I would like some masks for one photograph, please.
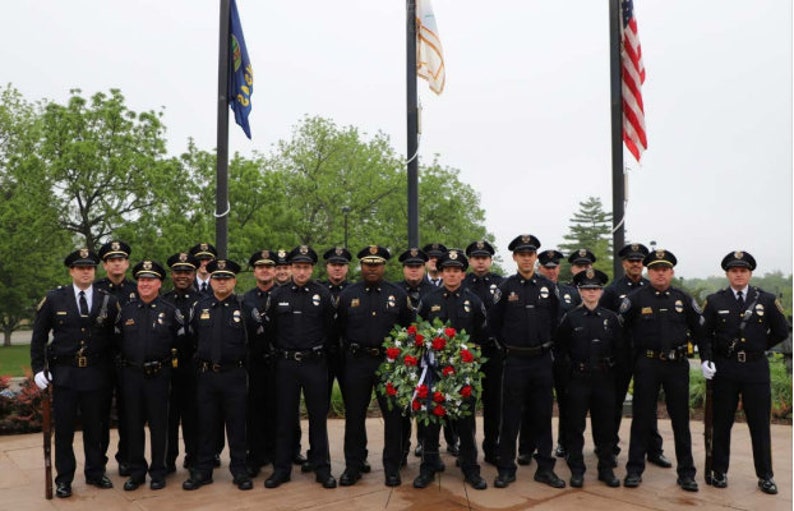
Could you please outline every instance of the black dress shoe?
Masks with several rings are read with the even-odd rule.
[[[123,487],[124,491],[133,491],[139,488],[141,484],[143,484],[143,480],[131,477],[124,483]]]
[[[471,473],[473,474],[466,475],[464,480],[473,488],[477,490],[483,490],[487,488],[487,483],[485,479],[478,473]]]
[[[72,495],[71,484],[69,483],[56,483],[56,488],[55,495],[59,498],[67,498]]]
[[[211,484],[213,481],[211,477],[207,477],[201,476],[197,474],[191,474],[190,478],[182,483],[182,489],[190,491],[195,490],[205,485]]]
[[[320,483],[326,489],[333,489],[337,487],[337,480],[330,474],[317,474],[315,478],[316,482]]]
[[[391,475],[386,475],[385,480],[385,485],[389,487],[396,487],[401,485],[401,479],[399,475],[400,474],[389,474]]]
[[[719,472],[713,472],[711,480],[711,485],[716,488],[725,488],[728,486],[727,475],[723,473]]]
[[[520,454],[517,458],[517,462],[519,465],[526,466],[531,464],[532,459],[532,455],[530,454]]]
[[[233,478],[233,483],[241,490],[250,490],[254,487],[251,479],[247,474],[242,474],[238,475]]]
[[[102,475],[100,478],[94,479],[87,479],[86,482],[88,484],[103,489],[109,489],[113,488],[113,483],[106,475]]]
[[[119,476],[125,477],[129,477],[131,474],[130,468],[127,462],[118,462],[118,470]]]
[[[769,477],[770,478],[762,478],[758,480],[758,486],[764,493],[771,494],[778,494],[778,489],[775,482],[773,478]]]
[[[647,457],[648,462],[658,466],[662,468],[671,468],[673,463],[662,454],[660,454]]]
[[[314,466],[312,462],[310,461],[305,461],[305,462],[301,464],[301,473],[310,473],[314,471]]]
[[[642,477],[637,474],[627,474],[624,479],[623,486],[629,488],[635,488],[639,486],[642,481]]]
[[[683,490],[692,492],[696,492],[699,490],[698,485],[694,478],[690,476],[686,476],[684,477],[680,477],[677,479],[677,483]]]
[[[558,444],[555,449],[554,454],[556,457],[561,458],[565,458],[567,455],[567,451],[562,445]]]
[[[361,471],[363,473],[370,473],[372,469],[371,470],[371,466],[366,459],[362,462]],[[407,459],[406,462],[407,464]]]
[[[570,480],[570,486],[574,488],[583,488],[584,478],[582,474],[572,474]]]
[[[614,472],[610,469],[611,470],[605,470],[599,473],[598,480],[604,482],[607,486],[612,487],[620,487],[620,480],[615,476]]]
[[[265,488],[271,489],[279,487],[283,483],[290,481],[290,475],[284,474],[275,473],[266,480],[264,484]]]
[[[292,460],[293,464],[298,465],[302,465],[307,462],[307,458],[304,456],[299,452],[293,456]]]
[[[505,473],[507,472],[501,472],[496,476],[494,483],[494,487],[499,488],[506,488],[511,483],[516,481],[516,477],[515,474]]]
[[[221,466],[221,462],[220,453],[216,454],[215,454],[213,458],[213,464],[215,468],[217,468]]]
[[[160,490],[166,487],[166,483],[164,479],[152,479],[150,483],[150,489],[153,490]]]
[[[346,469],[341,476],[339,482],[340,485],[345,487],[354,485],[357,481],[361,479],[361,474],[355,470]]]
[[[564,488],[566,485],[564,481],[560,478],[552,471],[548,470],[549,471],[536,472],[534,476],[534,480],[548,485],[554,488]]]
[[[447,445],[447,449],[446,447],[447,452],[453,456],[459,456],[460,453],[459,448],[457,444],[453,444],[451,445]]]
[[[423,489],[430,485],[435,479],[435,473],[428,471],[421,471],[419,475],[414,479],[413,484],[413,488]]]

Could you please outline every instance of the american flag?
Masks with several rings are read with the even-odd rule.
[[[644,109],[641,91],[641,87],[645,80],[645,70],[642,59],[642,51],[639,39],[636,18],[634,17],[632,0],[622,0],[622,27],[621,60],[623,120],[623,139],[626,146],[635,158],[639,162],[643,152],[647,149]]]

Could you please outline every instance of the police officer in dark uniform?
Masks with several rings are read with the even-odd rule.
[[[502,409],[499,443],[498,475],[493,486],[503,489],[516,480],[515,473],[516,441],[525,407],[533,409],[534,437],[538,453],[534,456],[539,466],[533,479],[556,488],[564,488],[566,483],[553,472],[555,459],[552,455],[552,437],[551,428],[553,404],[553,385],[551,348],[559,314],[559,299],[554,283],[534,271],[540,241],[533,235],[523,234],[512,240],[508,247],[517,266],[517,273],[501,283],[494,297],[494,305],[487,314],[491,330],[505,350],[503,370]]]
[[[617,313],[624,298],[638,289],[648,285],[649,281],[642,276],[643,270],[642,260],[650,253],[644,245],[637,243],[633,243],[624,246],[618,253],[622,261],[624,275],[610,284],[605,288],[599,305]],[[632,346],[627,342],[622,353],[618,354],[614,371],[616,378],[616,403],[614,423],[615,431],[613,446],[613,467],[617,466],[616,456],[621,452],[619,445],[619,430],[623,412],[623,407],[632,377],[634,357]],[[663,441],[657,426],[658,421],[654,419],[652,427],[647,457],[647,461],[663,468],[671,468],[672,464],[663,453]]]
[[[437,266],[438,259],[448,250],[442,243],[431,243],[424,246],[422,249],[428,258],[425,264],[426,272],[425,279],[432,285],[439,288],[441,284],[441,278],[439,269]]]
[[[565,361],[570,373],[565,401],[567,408],[567,462],[571,472],[570,486],[578,488],[583,486],[585,467],[583,455],[584,435],[588,410],[591,416],[592,429],[598,454],[598,479],[611,487],[620,487],[620,482],[613,472],[611,461],[613,430],[613,409],[615,405],[614,376],[612,371],[615,355],[623,349],[622,327],[616,314],[598,305],[603,286],[609,280],[606,274],[591,267],[574,275],[573,281],[582,297],[582,304],[565,314],[555,336],[555,353]]]
[[[278,249],[276,253],[276,273],[275,278],[277,286],[291,285],[292,281],[291,276],[291,268],[288,256],[289,252],[284,249]]]
[[[179,309],[158,295],[166,270],[156,261],[144,259],[133,267],[132,274],[137,281],[138,300],[123,305],[117,321],[117,329],[121,334],[119,338],[122,370],[120,380],[126,408],[127,434],[130,476],[123,486],[125,491],[136,490],[144,481],[148,470],[151,480],[150,486],[153,491],[165,488],[168,409],[168,400],[162,398],[169,393],[172,366],[176,359],[172,351],[177,345],[177,337],[184,335],[184,317]],[[148,466],[144,454],[146,439],[144,427],[147,423],[149,427],[151,450],[151,459]]]
[[[265,481],[265,488],[275,488],[291,479],[291,463],[295,441],[294,418],[299,411],[301,390],[304,394],[309,420],[309,432],[310,438],[309,461],[314,470],[316,481],[322,484],[324,488],[335,488],[337,483],[331,472],[327,425],[327,416],[330,404],[328,397],[328,368],[325,351],[328,340],[338,335],[335,322],[335,304],[331,294],[326,287],[311,279],[313,270],[318,258],[316,252],[305,244],[292,249],[288,257],[291,263],[292,284],[279,287],[272,290],[267,309],[269,324],[269,338],[274,344],[277,403],[277,432],[276,455],[273,474]]]
[[[352,255],[346,248],[340,247],[333,247],[324,252],[323,257],[326,263],[326,271],[329,279],[320,282],[327,287],[336,301],[342,290],[350,284],[347,278],[350,262],[352,259]],[[344,357],[342,353],[339,339],[329,339],[327,351],[329,370],[329,399],[332,392],[334,379],[338,380],[341,391],[342,386],[342,379],[341,372],[343,368],[343,361]]]
[[[168,436],[166,463],[167,473],[176,472],[176,462],[179,452],[179,430],[181,425],[185,456],[183,463],[184,468],[191,468],[196,459],[198,436],[197,430],[196,389],[196,370],[193,360],[195,352],[194,339],[186,334],[177,338],[176,352],[177,364],[171,370],[171,385],[169,401]],[[170,269],[173,289],[163,295],[163,299],[177,307],[184,318],[189,318],[191,307],[201,297],[194,286],[196,270],[200,264],[195,257],[186,252],[178,252],[168,258],[167,265]]]
[[[345,425],[344,448],[346,467],[340,479],[341,486],[351,486],[360,479],[367,453],[366,417],[373,390],[377,387],[379,376],[375,373],[386,358],[382,346],[385,339],[396,325],[407,327],[414,319],[414,312],[405,293],[397,285],[384,281],[385,266],[391,255],[386,248],[372,244],[358,252],[361,269],[362,281],[350,285],[339,295],[337,312],[344,356],[344,367],[342,382],[345,410]],[[396,486],[401,483],[399,472],[403,455],[403,441],[402,437],[403,419],[401,410],[395,407],[389,410],[387,397],[378,392],[377,397],[384,423],[384,441],[383,460],[386,486]]]
[[[80,413],[83,430],[83,442],[85,457],[84,471],[87,483],[105,489],[114,487],[105,473],[105,460],[101,441],[102,425],[107,422],[106,396],[112,373],[112,344],[114,340],[114,326],[119,309],[118,299],[92,285],[99,257],[84,247],[68,255],[65,259],[73,284],[50,291],[38,306],[33,328],[31,344],[31,363],[35,382],[41,390],[53,383],[55,434],[56,497],[64,498],[72,495],[71,485],[76,467],[73,444],[76,416]],[[53,337],[52,342],[47,344],[51,332]]]
[[[771,396],[769,367],[765,352],[789,336],[789,326],[780,304],[772,294],[750,285],[752,274],[756,267],[756,262],[752,255],[742,250],[726,254],[721,264],[730,286],[708,297],[704,311],[706,340],[713,353],[713,365],[702,364],[704,376],[713,381],[713,472],[710,484],[717,488],[727,488],[727,474],[729,463],[731,431],[740,395],[751,436],[754,464],[759,488],[765,493],[776,494],[778,490],[773,477],[770,432]]]
[[[254,477],[260,473],[262,467],[270,463],[274,457],[275,447],[275,416],[276,412],[272,356],[270,344],[266,340],[250,347],[250,356],[248,368],[249,378],[247,437],[248,448],[247,463],[249,476]],[[264,314],[270,294],[275,287],[275,259],[276,253],[268,249],[263,249],[252,254],[248,262],[253,271],[256,286],[244,294],[243,299],[247,306]],[[298,421],[297,427],[301,428]]]
[[[247,305],[234,292],[239,265],[233,261],[222,259],[214,259],[207,264],[213,295],[203,295],[192,309],[189,324],[196,341],[197,389],[198,417],[200,426],[199,433],[198,460],[190,473],[190,478],[183,483],[183,490],[194,490],[212,482],[212,475],[216,450],[219,424],[226,427],[230,454],[230,471],[233,476],[233,483],[241,490],[250,490],[253,485],[246,468],[246,415],[248,394],[246,365],[250,346],[255,346],[262,342],[263,327],[259,311]]]
[[[487,359],[480,368],[484,374],[481,399],[483,410],[483,428],[484,436],[482,445],[485,462],[496,466],[500,415],[502,351],[493,334],[489,332],[486,323],[486,332],[482,344],[482,356]],[[471,243],[467,246],[465,252],[470,264],[470,271],[466,276],[463,284],[477,295],[483,303],[487,312],[493,304],[493,296],[499,285],[503,281],[503,277],[490,271],[495,250],[491,244],[483,239]]]
[[[116,297],[121,306],[136,299],[137,295],[136,284],[126,279],[126,272],[129,267],[130,246],[122,241],[114,240],[106,243],[100,247],[99,254],[106,277],[98,280],[94,285],[97,289],[103,290]],[[109,386],[106,398],[107,416],[111,418],[113,399],[115,395],[115,410],[117,414],[117,430],[119,439],[115,458],[118,464],[119,476],[130,476],[128,461],[127,448],[125,408],[122,390],[119,382],[120,368],[117,367],[113,375],[113,384]],[[109,444],[109,437],[110,421],[104,423],[102,433],[103,451],[106,455]],[[113,356],[117,358],[117,352]]]
[[[207,269],[207,264],[218,256],[216,248],[211,244],[202,242],[195,245],[189,250],[189,254],[196,258],[200,263],[196,271],[196,277],[195,286],[198,291],[203,294],[209,295],[213,294],[210,282],[210,275]],[[222,450],[223,444],[220,445]]]
[[[632,488],[640,485],[645,467],[645,459],[650,443],[650,433],[656,416],[657,400],[660,388],[664,389],[667,410],[671,419],[674,435],[678,475],[677,484],[686,491],[699,491],[694,477],[696,472],[692,456],[689,417],[689,365],[687,357],[688,336],[700,346],[704,347],[701,310],[693,298],[683,291],[671,286],[677,259],[670,251],[654,250],[642,262],[648,270],[650,284],[624,298],[619,311],[635,351],[633,409],[629,455],[624,486]],[[701,349],[701,359],[705,361],[708,354]]]
[[[467,257],[461,249],[450,249],[439,258],[438,265],[443,281],[442,286],[423,298],[418,309],[418,315],[431,322],[437,318],[459,331],[465,330],[469,335],[471,342],[481,345],[487,340],[487,331],[485,327],[486,313],[485,306],[477,295],[469,288],[463,285],[468,265]],[[477,462],[477,448],[475,434],[475,418],[474,413],[476,398],[470,396],[468,405],[473,414],[450,422],[448,425],[460,440],[460,454],[458,460],[466,482],[475,489],[482,490],[487,488],[487,484],[480,474],[480,468]],[[439,424],[433,422],[424,429],[426,436],[422,439],[423,457],[419,475],[413,482],[414,488],[424,488],[434,481],[438,455]],[[479,250],[486,250],[483,245]]]

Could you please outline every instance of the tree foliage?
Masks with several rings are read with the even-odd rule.
[[[594,267],[604,272],[612,278],[613,271],[612,262],[612,214],[604,211],[601,199],[596,197],[590,197],[579,203],[579,208],[573,215],[570,220],[569,232],[563,236],[564,242],[559,247],[566,257],[574,251],[584,247],[589,250],[597,257]],[[570,266],[566,260],[562,264],[560,281],[570,278]]]

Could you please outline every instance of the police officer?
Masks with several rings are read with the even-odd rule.
[[[315,472],[316,481],[322,484],[324,488],[335,488],[337,483],[331,472],[327,427],[327,416],[330,404],[328,397],[328,368],[325,351],[328,340],[338,335],[335,323],[335,304],[331,294],[326,287],[311,279],[313,270],[318,258],[316,252],[306,245],[299,245],[289,253],[288,258],[291,264],[292,284],[279,287],[272,291],[267,308],[270,335],[275,349],[275,365],[277,401],[277,432],[276,455],[273,474],[265,481],[265,488],[275,488],[290,480],[292,451],[295,443],[294,418],[299,411],[301,390],[304,394],[309,420],[310,449],[309,460]]]
[[[650,443],[650,434],[655,417],[660,387],[664,389],[667,409],[672,423],[677,461],[678,485],[686,491],[699,491],[694,477],[696,472],[692,457],[689,418],[689,365],[687,357],[688,334],[700,346],[704,346],[701,310],[696,302],[685,292],[671,286],[677,258],[668,250],[654,250],[644,258],[643,263],[648,270],[650,284],[623,299],[619,312],[635,350],[633,408],[629,455],[624,486],[632,488],[640,485],[645,467],[645,459]],[[707,356],[701,348],[701,359]]]
[[[196,459],[198,436],[197,432],[196,387],[196,369],[193,362],[195,351],[194,339],[189,335],[178,336],[176,348],[177,364],[171,370],[171,385],[169,403],[168,436],[166,463],[167,473],[176,472],[176,462],[179,452],[179,430],[181,425],[185,456],[183,463],[184,468],[191,468]],[[196,270],[201,265],[195,257],[186,252],[178,252],[168,258],[167,265],[170,269],[173,289],[163,295],[163,299],[177,307],[184,318],[189,318],[191,307],[201,297],[195,288]]]
[[[233,261],[222,259],[214,259],[207,264],[206,269],[210,275],[212,295],[203,295],[192,308],[189,325],[196,340],[197,389],[198,416],[200,425],[199,434],[198,459],[191,471],[189,479],[183,483],[183,490],[194,490],[212,482],[212,475],[216,450],[219,425],[226,427],[230,454],[230,471],[233,476],[233,483],[241,490],[250,490],[253,486],[246,467],[246,415],[248,394],[246,363],[250,346],[262,342],[263,328],[259,311],[243,302],[234,292],[239,265]]]
[[[291,273],[291,266],[288,257],[288,251],[284,249],[278,249],[276,253],[276,271],[275,278],[277,286],[282,286],[292,284]]]
[[[611,461],[613,430],[613,410],[615,405],[614,376],[612,372],[615,355],[623,349],[622,327],[616,314],[598,305],[603,286],[608,280],[607,275],[600,271],[589,268],[574,275],[573,280],[581,296],[582,304],[565,314],[555,336],[555,353],[565,361],[570,373],[565,401],[567,408],[567,462],[571,472],[570,486],[578,488],[583,486],[585,467],[583,455],[584,435],[587,413],[590,412],[592,429],[598,454],[598,479],[611,487],[620,487],[620,482],[613,472]]]
[[[638,243],[626,244],[618,253],[625,275],[614,281],[605,288],[600,301],[600,305],[612,311],[617,313],[624,298],[638,289],[648,285],[649,281],[642,276],[643,268],[642,260],[650,253],[644,245]],[[619,440],[619,430],[623,412],[623,407],[632,377],[634,357],[632,347],[628,341],[623,351],[618,354],[614,371],[616,379],[616,402],[614,422],[615,432],[613,440],[613,467],[617,466],[616,456],[620,453]],[[663,468],[671,468],[672,464],[663,453],[663,443],[662,438],[658,431],[657,420],[653,420],[648,449],[647,461]]]
[[[533,409],[534,438],[538,452],[535,456],[538,467],[533,479],[556,488],[564,488],[566,483],[553,472],[555,459],[552,455],[552,438],[551,429],[553,402],[552,354],[553,336],[559,315],[559,299],[554,283],[534,271],[540,242],[534,235],[524,234],[513,239],[508,247],[517,266],[517,273],[501,283],[494,297],[494,304],[487,316],[491,330],[506,351],[503,369],[502,408],[499,444],[498,474],[494,483],[496,488],[505,488],[516,479],[516,443],[524,407]]]
[[[441,283],[441,277],[437,265],[438,259],[448,250],[442,243],[431,243],[424,246],[422,250],[426,254],[428,258],[425,264],[426,272],[426,278],[429,283],[436,287],[440,287]]]
[[[129,265],[130,246],[122,241],[114,240],[106,243],[100,247],[99,254],[106,277],[97,280],[94,285],[98,289],[106,291],[118,299],[119,306],[136,299],[137,293],[135,284],[125,278]],[[113,399],[115,395],[115,409],[117,416],[117,430],[119,438],[115,458],[118,464],[119,476],[130,476],[128,463],[125,409],[123,394],[119,381],[120,369],[117,367],[112,376],[113,382],[107,389],[105,405],[107,409],[107,416],[112,417]],[[109,444],[110,419],[102,427],[102,439],[103,451],[106,455]],[[116,359],[118,354],[114,353]]]
[[[483,428],[484,436],[482,445],[485,462],[496,466],[500,415],[502,351],[495,338],[488,330],[486,323],[486,332],[482,344],[482,355],[486,360],[481,367],[483,374],[481,399],[483,410]],[[469,244],[465,251],[470,267],[470,271],[466,276],[463,284],[477,295],[483,303],[487,311],[492,307],[494,293],[504,278],[490,271],[493,262],[492,258],[495,253],[494,247],[487,241],[479,240]]]
[[[759,488],[765,493],[776,494],[778,490],[773,477],[769,417],[771,412],[771,397],[769,367],[765,352],[788,337],[789,326],[780,304],[772,294],[750,285],[752,274],[756,267],[756,262],[752,255],[743,251],[734,251],[724,257],[720,265],[725,272],[730,286],[708,297],[704,311],[706,340],[714,354],[713,363],[703,362],[703,376],[713,381],[713,471],[711,483],[715,488],[727,488],[731,431],[740,395],[751,436],[754,464]]]
[[[200,263],[196,271],[195,287],[200,293],[209,295],[213,294],[210,282],[210,275],[207,269],[207,264],[218,256],[216,248],[211,244],[202,242],[195,245],[189,250],[189,254],[196,258]]]
[[[150,488],[156,491],[165,487],[168,408],[168,400],[162,398],[169,393],[172,363],[176,361],[175,354],[171,352],[177,345],[177,337],[184,335],[184,317],[179,309],[158,295],[166,270],[155,261],[146,258],[134,266],[132,273],[137,282],[138,300],[124,304],[117,320],[117,329],[120,333],[120,347],[122,371],[120,379],[126,407],[127,430],[130,476],[123,486],[125,491],[136,490],[144,481],[148,470],[151,479]],[[144,427],[147,423],[149,427],[151,450],[151,459],[148,466],[144,454],[146,441]]]
[[[439,258],[438,265],[443,281],[442,286],[423,298],[418,309],[418,316],[431,322],[437,318],[459,331],[465,330],[470,336],[470,341],[482,346],[487,337],[485,326],[486,314],[485,306],[477,295],[470,289],[462,285],[468,265],[467,257],[461,249],[450,249]],[[475,436],[475,418],[473,413],[452,422],[448,425],[460,440],[460,450],[459,463],[466,482],[475,489],[482,490],[487,489],[487,484],[480,474],[480,468],[477,462],[477,448]],[[424,431],[426,436],[422,439],[423,457],[419,475],[413,482],[414,488],[425,488],[434,480],[436,467],[438,463],[439,424],[431,423]],[[468,398],[469,409],[474,412],[476,397]]]
[[[95,253],[83,248],[68,255],[64,261],[69,270],[73,284],[50,291],[38,306],[33,328],[31,344],[31,366],[35,375],[34,379],[39,389],[44,389],[52,382],[55,426],[55,438],[56,496],[63,499],[72,495],[71,483],[77,466],[72,445],[76,418],[79,412],[83,429],[83,442],[85,458],[84,471],[87,483],[104,489],[114,487],[106,474],[101,439],[101,426],[107,422],[106,390],[111,381],[113,330],[119,308],[118,299],[92,285],[99,259]],[[54,337],[48,346],[50,333]]]
[[[345,425],[344,448],[346,467],[340,479],[341,486],[351,486],[359,480],[364,469],[367,452],[366,416],[373,390],[380,380],[376,372],[385,358],[382,343],[396,325],[407,327],[414,319],[414,314],[406,294],[397,285],[384,281],[385,265],[391,256],[389,250],[381,246],[371,245],[359,251],[356,257],[360,260],[362,280],[345,288],[339,296],[337,313],[344,357],[344,367],[342,382],[345,410]],[[402,437],[403,419],[401,410],[396,407],[389,409],[387,397],[378,392],[377,397],[384,423],[384,441],[383,460],[386,486],[396,486],[401,483],[399,471],[403,455],[403,441]]]

